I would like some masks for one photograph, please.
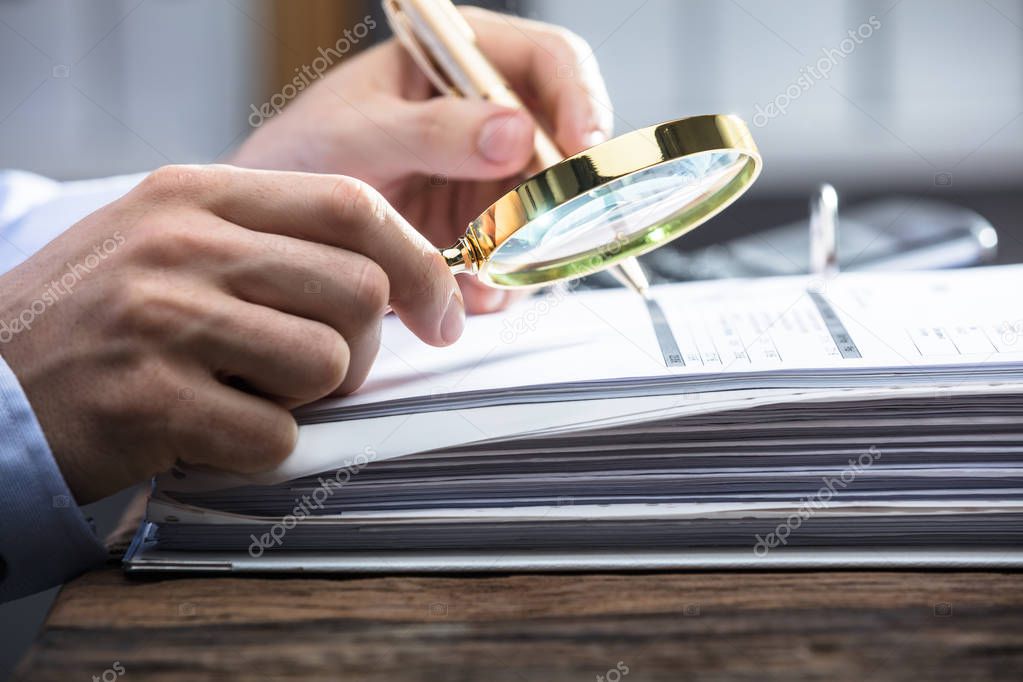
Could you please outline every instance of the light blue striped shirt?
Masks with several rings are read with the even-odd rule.
[[[3,346],[0,342],[0,506],[0,602],[11,600],[61,583],[104,560],[107,553],[69,491],[31,407],[14,373],[3,359]],[[61,183],[20,171],[0,171],[0,274],[14,268],[78,220],[129,191],[143,176],[124,176],[102,180]],[[0,296],[5,295],[0,282]]]

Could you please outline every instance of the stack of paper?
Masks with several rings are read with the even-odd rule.
[[[655,288],[650,302],[626,291],[575,292],[549,289],[504,313],[471,319],[461,342],[448,349],[427,348],[394,320],[385,321],[382,351],[366,387],[348,398],[321,402],[300,411],[300,445],[282,468],[248,479],[189,469],[161,477],[127,565],[132,569],[337,570],[479,570],[701,566],[937,564],[1023,565],[1023,304],[1017,295],[1023,268],[1005,267],[935,273],[841,275],[829,281],[800,278],[692,283]]]

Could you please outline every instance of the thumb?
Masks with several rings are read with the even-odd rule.
[[[425,101],[406,104],[408,119],[402,129],[409,138],[407,148],[416,150],[415,170],[424,174],[440,174],[455,179],[469,179],[484,180],[506,178],[523,171],[533,156],[535,125],[528,113],[482,101],[473,101],[451,97],[437,97]]]

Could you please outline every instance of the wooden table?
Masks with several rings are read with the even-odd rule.
[[[454,680],[508,681],[783,680],[1023,680],[1023,574],[978,572],[682,573],[338,578],[204,578],[128,579],[113,567],[87,574],[64,587],[36,644],[19,669],[17,680],[119,679],[117,662],[127,682],[142,680]]]

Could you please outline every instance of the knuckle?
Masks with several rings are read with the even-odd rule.
[[[386,272],[375,262],[365,257],[361,262],[355,275],[354,299],[357,307],[379,314],[387,306],[390,296],[390,283]]]
[[[187,298],[177,296],[174,291],[156,282],[142,281],[120,289],[113,303],[113,322],[116,333],[135,337],[159,339],[165,344],[173,332],[187,327],[187,321],[192,318],[192,307]]]
[[[331,395],[347,395],[358,389],[367,379],[374,360],[379,352],[381,327],[379,322],[352,341],[358,346],[358,361],[350,365],[348,372],[343,382],[331,391]]]
[[[592,52],[589,43],[577,33],[562,27],[552,27],[548,41],[548,49],[561,61],[572,64],[580,62],[587,58]]]
[[[429,149],[443,148],[449,138],[449,124],[445,120],[445,116],[439,115],[438,108],[448,106],[447,102],[441,99],[417,105],[414,117],[413,126],[420,141],[422,148]]]
[[[294,449],[297,441],[298,428],[294,417],[286,410],[282,408],[275,408],[271,418],[266,419],[261,422],[263,428],[256,431],[257,438],[252,446],[252,470],[257,471],[271,469],[282,463],[291,453]]]
[[[382,223],[386,219],[388,208],[386,201],[381,194],[364,181],[346,176],[337,180],[332,191],[332,204],[337,217],[342,223],[348,223],[361,224],[366,223],[370,225]]]
[[[339,387],[348,375],[352,354],[347,341],[338,330],[318,322],[309,322],[300,328],[297,337],[301,339],[298,356],[300,360],[297,366],[298,371],[293,384],[291,397],[304,402],[309,402],[327,395]]]
[[[167,165],[159,168],[150,174],[140,183],[139,188],[149,196],[162,199],[187,198],[203,191],[220,171],[212,166],[190,165]]]
[[[309,387],[315,398],[321,397],[328,394],[341,385],[348,373],[351,357],[350,349],[345,339],[336,331],[322,324],[318,332],[314,332],[311,336],[313,340],[313,348],[307,356],[310,362],[309,373],[310,381],[314,384]]]
[[[204,230],[182,223],[169,224],[161,221],[150,228],[140,241],[148,261],[161,268],[178,268],[193,265],[200,261],[207,263],[211,260],[220,260],[225,255],[220,247],[219,240],[211,230]]]
[[[176,376],[168,364],[152,356],[141,356],[135,353],[119,358],[120,373],[119,381],[125,390],[97,395],[96,411],[102,415],[103,423],[110,424],[128,430],[146,429],[166,418],[166,405],[169,401],[164,399],[172,390]],[[148,400],[139,400],[132,398],[139,395],[147,395],[152,398]]]

